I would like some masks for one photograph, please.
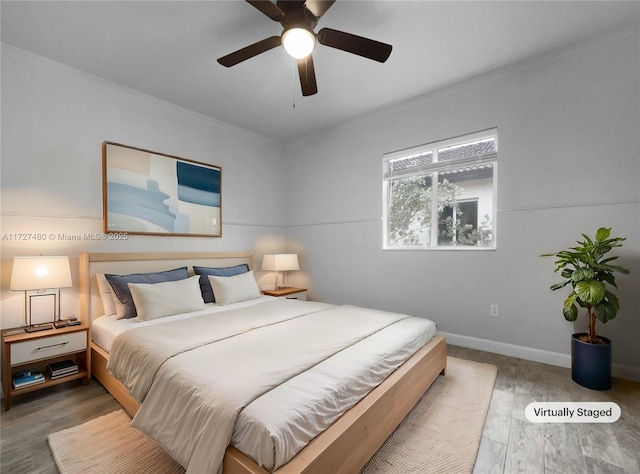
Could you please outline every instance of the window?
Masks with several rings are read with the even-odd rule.
[[[497,154],[497,131],[495,129],[386,154],[383,158],[383,190],[384,249],[397,249],[464,248],[468,249],[495,248],[495,206]]]

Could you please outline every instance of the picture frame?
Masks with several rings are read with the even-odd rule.
[[[209,237],[222,237],[221,181],[222,177],[222,167],[113,142],[105,141],[102,145],[103,230],[106,235],[115,233],[141,235]]]

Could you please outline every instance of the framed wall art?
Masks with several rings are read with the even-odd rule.
[[[110,142],[104,142],[102,146],[103,156],[103,217],[105,233],[120,233],[169,236],[192,236],[221,237],[221,167],[183,158]]]

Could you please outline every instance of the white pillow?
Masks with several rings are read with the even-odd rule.
[[[260,297],[260,293],[252,270],[241,274],[227,277],[208,275],[208,278],[212,287],[216,304],[223,305],[244,301]]]
[[[117,313],[116,306],[116,302],[117,298],[111,286],[103,274],[96,274],[96,278],[100,294],[105,315],[113,315]]]
[[[201,294],[198,274],[189,278],[180,280],[156,283],[132,283],[128,284],[136,310],[137,316],[134,320],[145,321],[167,316],[205,309],[206,307]]]

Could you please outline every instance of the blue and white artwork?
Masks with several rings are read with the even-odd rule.
[[[106,174],[104,194],[105,206],[105,231],[141,234],[203,236],[221,236],[221,168],[180,158],[108,142],[104,142],[103,147],[104,170]]]

